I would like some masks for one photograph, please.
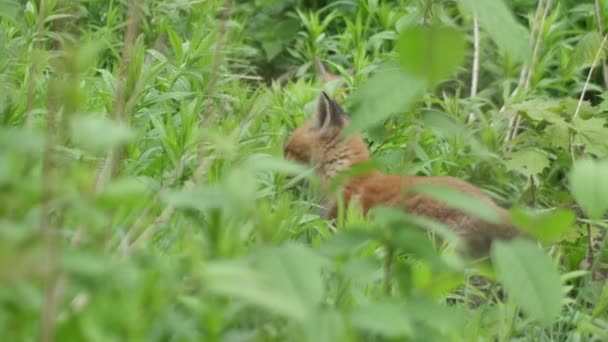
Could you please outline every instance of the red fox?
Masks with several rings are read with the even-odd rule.
[[[402,209],[407,212],[433,219],[454,230],[464,241],[468,252],[474,256],[484,256],[488,254],[492,241],[496,239],[510,239],[520,235],[520,231],[511,224],[508,211],[496,205],[494,201],[479,188],[461,179],[445,176],[410,176],[388,175],[375,170],[351,178],[341,187],[344,206],[355,199],[365,215],[373,206],[384,205]],[[340,173],[359,163],[370,161],[368,148],[360,135],[352,134],[347,138],[342,133],[349,123],[349,119],[342,107],[323,91],[317,101],[316,112],[311,119],[301,125],[288,138],[284,146],[284,158],[313,166],[320,177],[322,187],[326,187],[330,181]],[[501,223],[492,223],[450,207],[427,195],[413,192],[413,187],[419,185],[434,185],[450,187],[470,195],[484,202],[497,211],[501,218]],[[330,219],[337,218],[337,204],[328,197]]]

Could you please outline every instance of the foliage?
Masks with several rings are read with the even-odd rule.
[[[0,0],[0,281],[0,328],[7,341],[41,340],[320,341],[384,340],[459,341],[486,340],[599,341],[608,339],[608,301],[606,236],[608,131],[608,100],[602,78],[603,42],[593,18],[593,3],[570,0],[554,2],[541,31],[542,43],[536,61],[529,40],[536,12],[536,1],[345,0],[341,1],[286,0],[233,1],[224,20],[224,1],[26,1]],[[438,223],[382,207],[363,217],[355,208],[346,208],[346,218],[333,223],[325,219],[314,170],[282,160],[284,138],[313,111],[318,93],[324,89],[341,100],[352,119],[352,128],[364,134],[378,168],[396,174],[449,175],[469,180],[512,211],[515,222],[539,242],[516,240],[495,245],[488,260],[471,260],[457,252],[458,238]],[[485,205],[445,190],[429,188],[424,191],[474,215],[496,219]],[[473,16],[478,18],[480,29],[479,74],[473,74]],[[345,86],[324,82],[315,67],[318,58]],[[529,87],[512,95],[523,67],[532,64]],[[521,117],[520,129],[514,139],[505,139],[514,116]],[[600,59],[586,88],[584,83],[597,54]],[[471,97],[471,79],[478,76],[479,92]],[[487,280],[487,286],[472,286],[478,275]],[[600,1],[601,18],[608,17],[608,8]],[[441,244],[427,235],[443,237]],[[429,235],[415,228],[424,225]]]

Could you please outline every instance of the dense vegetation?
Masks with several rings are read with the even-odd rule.
[[[608,341],[608,250],[605,235],[608,204],[608,99],[602,18],[608,18],[606,1],[496,0],[371,0],[124,1],[0,0],[0,331],[5,341],[262,341],[307,340],[314,341],[397,340],[440,341],[530,340],[541,341]],[[488,260],[470,260],[409,226],[408,216],[385,210],[365,218],[352,207],[345,220],[326,221],[316,179],[309,169],[282,159],[285,136],[311,114],[321,89],[338,98],[369,145],[377,167],[389,173],[456,176],[471,181],[512,211],[518,226],[539,238],[537,243],[518,240],[496,244]],[[485,214],[476,203],[449,193],[437,194],[441,199],[478,215]],[[475,276],[484,275],[490,282],[476,283]],[[429,223],[438,235],[446,232]]]

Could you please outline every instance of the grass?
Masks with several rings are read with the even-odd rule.
[[[605,161],[608,155],[603,54],[602,35],[593,16],[594,2],[563,1],[552,3],[542,26],[535,1],[504,2],[506,11],[492,13],[512,15],[514,24],[497,31],[485,25],[480,10],[479,73],[473,73],[473,17],[464,9],[470,1],[302,1],[58,1],[23,2],[1,0],[0,9],[0,329],[9,341],[121,341],[416,340],[471,340],[600,341],[608,338],[608,288],[600,277],[607,271]],[[424,234],[408,228],[407,219],[393,213],[364,218],[353,208],[342,222],[327,222],[315,178],[306,168],[283,161],[282,148],[287,135],[311,114],[321,89],[337,96],[358,123],[379,168],[390,173],[455,176],[466,179],[490,193],[499,203],[519,213],[521,224],[545,240],[542,244],[503,244],[492,253],[493,264],[468,260],[444,246],[435,246]],[[377,71],[403,60],[394,47],[404,32],[421,24],[446,27],[464,40],[463,60],[435,85],[426,87],[407,78],[395,87]],[[532,24],[541,25],[539,52],[532,65],[529,86],[514,94],[524,64],[510,46],[518,43],[512,27],[531,31]],[[317,58],[346,85],[324,82],[314,67]],[[467,278],[480,273],[493,281],[483,293],[467,284]],[[430,52],[436,67],[454,56],[443,45]],[[509,124],[518,115],[522,118],[516,135],[508,140]],[[393,90],[420,92],[407,101]],[[478,94],[470,97],[472,78],[478,78]],[[406,69],[425,79],[428,70]],[[363,112],[372,103],[378,112]],[[600,18],[608,15],[600,3]]]

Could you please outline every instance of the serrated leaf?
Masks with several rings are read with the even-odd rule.
[[[534,236],[544,243],[548,243],[553,242],[561,238],[575,223],[575,215],[571,210],[565,209],[557,209],[550,212],[533,213],[535,212],[519,210],[513,210],[512,215],[513,222],[520,228]]]
[[[605,138],[608,136],[608,127],[604,127],[608,122],[602,118],[594,118],[584,119],[580,117],[576,117],[572,120],[572,124],[576,132],[574,143],[577,144],[585,144],[585,151],[594,155],[601,159],[608,157],[608,139]]]
[[[596,55],[601,48],[602,38],[597,31],[591,31],[584,34],[578,39],[571,57],[568,64],[568,70],[571,72],[581,68],[589,67],[592,65]],[[604,54],[601,50],[600,56],[600,60],[604,59]]]
[[[558,316],[560,312],[563,298],[560,276],[551,258],[532,242],[518,239],[506,242],[500,241],[495,242],[492,247],[491,256],[499,278],[510,298],[521,307],[526,314],[545,325],[551,324]]]
[[[396,47],[399,57],[400,64],[408,73],[427,80],[429,86],[433,86],[444,79],[450,76],[462,63],[464,59],[465,46],[465,42],[463,34],[453,28],[447,27],[414,27],[403,30],[400,35]]]
[[[490,37],[503,49],[520,61],[524,61],[528,59],[530,54],[530,48],[528,42],[529,32],[523,25],[519,24],[509,8],[503,0],[460,0],[460,4],[470,13],[477,16],[480,27],[489,34]]]
[[[522,114],[526,115],[530,120],[538,122],[542,121],[546,121],[550,123],[563,124],[567,124],[565,120],[559,115],[560,111],[568,104],[560,100],[537,98],[512,105],[510,108],[515,110]]]
[[[572,195],[573,195],[577,202],[591,219],[598,219],[602,217],[608,209],[608,176],[608,160],[601,161],[597,161],[589,159],[578,160],[574,165],[569,177],[570,181]]]
[[[533,175],[537,175],[550,165],[550,161],[546,154],[537,149],[529,148],[511,153],[506,161],[506,168],[510,171],[516,171],[528,176]]]

